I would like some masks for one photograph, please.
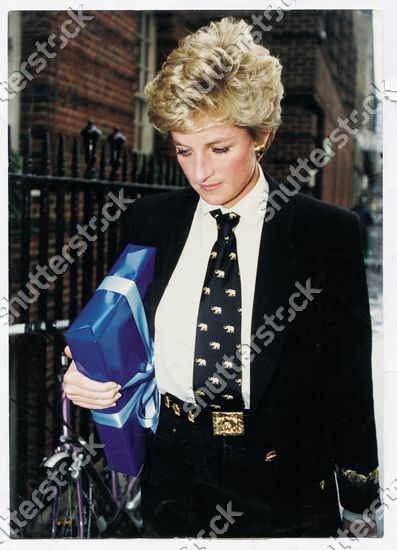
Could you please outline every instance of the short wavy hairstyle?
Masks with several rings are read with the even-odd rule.
[[[268,49],[257,43],[262,38],[260,30],[251,34],[252,27],[242,19],[237,20],[232,17],[226,17],[217,22],[214,22],[183,38],[165,60],[160,70],[144,89],[144,93],[147,103],[149,121],[160,134],[167,136],[172,131],[190,133],[200,129],[204,118],[208,117],[211,123],[232,125],[246,128],[255,141],[261,140],[263,132],[271,132],[266,148],[270,145],[281,122],[281,101],[284,91],[281,79],[282,66],[278,58],[271,55]]]

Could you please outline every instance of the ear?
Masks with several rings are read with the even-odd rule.
[[[266,147],[268,141],[270,137],[271,133],[270,131],[267,131],[262,134],[263,136],[263,137],[262,141],[260,145],[264,147]]]

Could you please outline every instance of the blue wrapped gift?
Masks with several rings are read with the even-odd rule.
[[[105,446],[104,452],[111,469],[134,476],[138,474],[144,461],[145,451],[145,441],[149,430],[155,431],[158,423],[160,398],[154,375],[153,352],[153,343],[149,333],[143,302],[148,288],[153,278],[154,268],[155,248],[128,244],[123,251],[99,287],[65,334],[66,340],[69,346],[78,371],[91,378],[101,382],[114,381],[121,385],[122,394],[115,407],[99,410],[90,410],[101,441]]]

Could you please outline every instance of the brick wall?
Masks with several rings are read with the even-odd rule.
[[[36,50],[35,41],[47,42],[50,35],[55,34],[55,46],[47,48],[51,55],[56,54],[54,58],[46,59],[46,67],[33,78],[21,93],[21,132],[31,127],[35,138],[46,129],[54,135],[77,136],[90,117],[103,132],[103,138],[110,134],[115,126],[120,127],[127,140],[125,146],[133,149],[134,131],[133,125],[134,113],[134,87],[136,68],[136,15],[130,11],[107,11],[83,12],[87,15],[94,15],[94,19],[86,22],[86,26],[61,49],[62,23],[69,17],[66,11],[53,12],[23,12],[21,23],[22,29],[22,59],[27,59],[32,52]],[[74,31],[74,26],[70,25],[70,32]]]

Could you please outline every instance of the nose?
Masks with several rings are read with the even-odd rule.
[[[194,157],[194,174],[195,178],[198,183],[203,183],[213,175],[213,169],[210,161],[207,157],[205,153],[196,153]]]

